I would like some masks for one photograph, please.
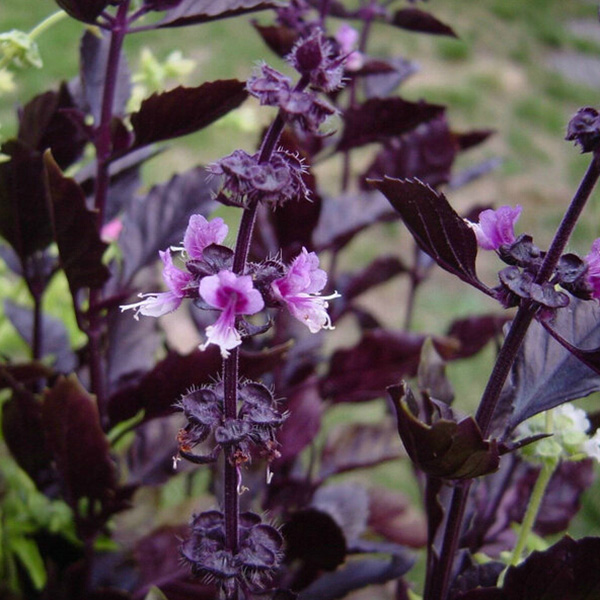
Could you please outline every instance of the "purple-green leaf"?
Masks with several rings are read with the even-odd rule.
[[[74,292],[82,288],[99,288],[110,276],[110,272],[102,262],[102,256],[108,245],[101,240],[97,226],[97,214],[87,208],[84,193],[80,186],[72,179],[65,177],[48,150],[44,156],[44,163],[47,189],[52,211],[52,222],[55,238],[58,248],[61,265],[65,272],[70,288]]]
[[[181,86],[169,91],[155,94],[143,101],[139,110],[131,115],[131,121],[135,135],[135,147],[137,147],[186,135],[204,128],[240,105],[248,97],[244,82],[233,79],[203,83],[200,87],[188,88]]]
[[[444,269],[489,295],[494,293],[477,277],[475,265],[477,250],[477,242],[473,230],[452,208],[443,194],[437,192],[418,180],[400,180],[386,177],[382,180],[370,182],[385,195],[392,205],[400,214],[404,222],[423,251],[428,254]]]
[[[495,440],[484,440],[476,422],[470,417],[457,422],[441,418],[429,425],[419,420],[409,407],[407,401],[410,391],[402,384],[388,389],[396,410],[398,430],[407,452],[417,468],[433,477],[453,479],[470,479],[496,471],[499,465],[499,450]]]

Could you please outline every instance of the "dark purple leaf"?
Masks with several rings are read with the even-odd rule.
[[[370,143],[383,141],[392,137],[401,135],[413,130],[419,125],[443,114],[446,107],[424,102],[410,102],[398,97],[391,98],[372,98],[356,108],[350,108],[345,111],[343,116],[345,125],[343,133],[337,147],[339,151],[347,150]]]
[[[510,317],[501,315],[486,314],[464,318],[454,321],[448,330],[447,335],[458,340],[460,345],[457,351],[457,358],[467,358],[476,354],[486,346],[491,341],[495,339],[499,339],[502,334],[502,328],[510,319]]]
[[[37,397],[25,391],[15,391],[11,399],[2,404],[2,432],[3,438],[12,456],[23,470],[28,474],[41,491],[56,484],[55,475],[52,468],[51,459],[46,446],[42,426],[41,403]],[[0,370],[0,377],[4,368],[4,366]]]
[[[323,481],[332,475],[358,469],[374,466],[384,462],[396,459],[404,454],[396,430],[391,422],[385,422],[380,424],[365,424],[359,423],[339,425],[328,433],[327,441],[322,451],[319,478]],[[293,418],[296,418],[295,412]]]
[[[505,565],[501,562],[491,561],[483,564],[476,563],[471,565],[457,577],[451,590],[451,600],[455,600],[467,592],[478,588],[495,587],[501,572],[505,569]]]
[[[146,596],[152,586],[159,586],[162,592],[171,600],[214,600],[218,593],[213,585],[207,585],[192,576],[189,568],[181,561],[179,549],[183,538],[187,536],[189,532],[186,526],[180,527],[164,527],[157,529],[140,540],[137,544],[134,551],[134,557],[138,565],[140,576],[134,591],[134,597],[140,600]]]
[[[139,110],[131,115],[131,121],[135,135],[135,147],[141,146],[189,134],[204,128],[237,107],[246,99],[248,94],[245,88],[245,83],[235,79],[206,82],[197,88],[188,88],[181,86],[169,91],[154,95],[143,101]]]
[[[291,413],[294,418],[288,418],[279,429],[277,438],[281,445],[280,449],[281,455],[279,462],[284,462],[296,458],[304,448],[313,442],[321,427],[321,419],[324,408],[323,402],[319,394],[315,379],[311,379],[291,392],[284,405],[285,410]]]
[[[369,400],[383,396],[387,387],[396,383],[403,378],[416,375],[422,346],[426,336],[422,334],[375,329],[365,332],[357,345],[352,348],[336,351],[331,359],[329,373],[321,380],[321,391],[324,397],[329,398],[334,402],[357,402]],[[444,347],[445,341],[437,338],[434,342],[439,350],[444,354],[452,351],[451,347]]]
[[[472,130],[462,133],[458,133],[454,132],[453,135],[460,151],[465,151],[486,141],[489,137],[495,133],[495,131],[490,129],[484,129],[482,130]]]
[[[365,179],[379,179],[385,176],[402,179],[415,178],[426,184],[434,187],[449,182],[451,169],[458,150],[455,140],[449,129],[446,118],[442,115],[424,124],[414,131],[406,134],[400,138],[391,140],[379,153],[362,177],[362,184],[366,186]]]
[[[470,479],[496,471],[499,465],[499,450],[495,440],[485,441],[477,424],[470,416],[458,422],[441,418],[429,425],[419,420],[409,407],[407,402],[410,392],[403,383],[402,385],[390,387],[388,391],[396,409],[398,430],[407,452],[417,468],[434,477],[454,479]]]
[[[360,545],[360,537],[366,530],[369,506],[369,499],[367,491],[360,483],[343,482],[320,486],[314,493],[310,506],[330,515],[341,528],[349,548],[354,545]]]
[[[18,140],[33,150],[43,153],[46,149],[50,148],[60,168],[65,169],[80,157],[88,140],[83,131],[73,120],[69,115],[68,110],[76,108],[66,84],[62,84],[58,92],[50,91],[37,96],[23,107],[19,113],[19,121]]]
[[[312,508],[295,512],[283,526],[281,532],[286,542],[286,559],[290,561],[300,560],[312,568],[332,571],[345,560],[347,549],[346,540],[342,529],[328,513]]]
[[[57,4],[72,17],[78,20],[88,23],[94,23],[96,19],[110,3],[110,0],[56,0]]]
[[[159,27],[175,27],[191,25],[219,19],[227,18],[251,12],[255,12],[277,7],[278,3],[272,1],[254,0],[183,0],[178,6],[167,12],[165,16],[157,25]]]
[[[429,13],[415,8],[407,8],[396,11],[393,16],[391,22],[395,26],[411,31],[436,35],[445,35],[453,37],[458,37],[451,27],[445,24]]]
[[[0,163],[0,234],[12,247],[21,260],[47,247],[52,241],[52,229],[49,215],[43,178],[43,162],[40,154],[15,139],[3,144],[1,151],[11,159]]]
[[[61,264],[73,293],[83,287],[95,288],[100,287],[110,276],[109,270],[102,262],[102,256],[108,245],[101,241],[98,230],[96,213],[87,209],[83,189],[72,179],[65,177],[51,155],[47,150],[44,159],[47,189],[51,204],[53,216],[52,222]]]
[[[164,11],[175,7],[180,4],[184,0],[143,0],[144,7],[154,11]]]
[[[436,192],[428,186],[418,181],[407,180],[403,181],[386,178],[371,183],[384,194],[397,211],[423,251],[428,254],[444,269],[489,295],[494,293],[477,278],[475,267],[477,251],[477,242],[473,230],[452,208],[443,194]]]
[[[436,350],[430,340],[426,340],[422,349],[418,371],[418,387],[421,392],[434,399],[441,406],[445,405],[450,406],[454,400],[454,390],[452,385],[446,374],[446,362]]]
[[[513,368],[512,378],[514,387],[513,413],[510,419],[510,426],[514,427],[531,416],[573,400],[584,397],[600,389],[600,375],[555,341],[540,323],[534,321],[530,326]],[[571,298],[569,307],[557,310],[551,328],[576,346],[596,348],[600,345],[600,308],[597,303]]]
[[[27,363],[4,364],[0,365],[0,389],[12,388],[11,387],[15,381],[26,386],[42,379],[47,379],[54,375],[54,371],[51,368],[40,362],[35,361]]]
[[[334,248],[338,251],[358,233],[375,223],[395,218],[395,212],[390,208],[389,204],[380,194],[364,192],[358,195],[345,195],[333,197],[324,196],[319,223],[313,233],[313,243],[319,250]]]
[[[413,548],[423,548],[427,542],[427,528],[425,519],[421,511],[412,505],[408,497],[401,493],[387,488],[379,487],[370,490],[369,518],[368,524],[370,529],[390,541]]]
[[[299,600],[333,600],[346,597],[350,592],[361,589],[370,585],[383,584],[398,579],[412,567],[414,560],[405,556],[395,556],[388,561],[377,559],[366,559],[352,562],[334,573],[324,575],[299,594]]]
[[[366,267],[357,273],[348,274],[344,274],[339,277],[336,282],[336,287],[341,296],[334,304],[330,312],[333,321],[335,321],[350,308],[352,300],[376,286],[386,282],[398,275],[407,272],[407,268],[401,260],[394,256],[382,256],[377,258]]]
[[[47,314],[42,314],[41,321],[41,338],[42,344],[40,358],[52,358],[52,363],[57,372],[69,373],[74,370],[77,364],[77,360],[71,348],[68,333],[62,321]],[[4,312],[19,334],[27,343],[31,347],[33,343],[33,331],[34,317],[32,309],[18,305],[7,299],[4,303]]]
[[[48,446],[51,451],[59,473],[66,500],[75,510],[80,499],[87,498],[91,501],[99,500],[104,503],[111,501],[117,486],[116,469],[110,454],[109,444],[101,428],[98,411],[94,397],[87,392],[74,375],[67,378],[60,377],[52,388],[46,394],[42,411],[44,429]]]
[[[472,591],[458,597],[457,600],[594,600],[600,596],[600,538],[588,537],[576,540],[566,536],[546,551],[532,553],[523,563],[516,567],[510,567],[506,573],[502,589],[486,588]]]
[[[212,196],[215,185],[208,182],[208,173],[199,167],[181,174],[173,176],[170,181],[153,187],[145,198],[131,200],[123,217],[123,229],[119,242],[123,256],[123,265],[122,280],[126,285],[139,269],[157,260],[159,251],[181,243],[190,215],[199,213],[207,216],[216,206]]]
[[[270,49],[282,58],[288,55],[291,51],[299,37],[298,32],[294,29],[289,28],[284,25],[274,26],[264,26],[260,25],[254,20],[252,24]]]
[[[222,360],[218,346],[211,345],[204,351],[196,350],[185,356],[172,352],[137,382],[123,387],[109,398],[108,412],[111,426],[133,417],[141,410],[145,409],[145,421],[170,414],[174,411],[174,405],[190,388],[213,382],[222,369]],[[273,362],[263,360],[261,356],[242,351],[240,358],[240,370],[250,377],[258,377],[262,372],[262,368],[271,368]],[[278,349],[278,353],[283,351]]]
[[[131,203],[141,185],[140,170],[143,163],[159,154],[161,150],[155,146],[148,146],[133,151],[111,162],[109,166],[109,186],[104,214],[105,223],[110,221],[126,210]],[[96,164],[92,162],[79,169],[74,178],[80,185],[89,199],[93,196],[96,176]]]
[[[129,312],[122,312],[115,308],[109,312],[107,323],[106,374],[109,394],[116,392],[121,387],[126,384],[131,385],[136,377],[140,377],[152,369],[156,362],[156,354],[161,341],[161,337],[157,329],[157,323],[155,319],[134,320]]]
[[[390,95],[395,91],[397,87],[412,75],[418,71],[418,66],[414,63],[402,57],[394,57],[386,59],[370,59],[367,57],[365,64],[361,70],[355,74],[364,76],[365,94],[367,98],[382,98]]]
[[[136,384],[122,388],[109,399],[108,411],[111,426],[135,416],[140,410],[145,409],[145,420],[163,416],[172,413],[174,409],[174,405],[189,388],[209,383],[220,371],[222,360],[217,346],[210,346],[205,352],[197,350],[186,356],[182,356],[173,352],[160,362]]]

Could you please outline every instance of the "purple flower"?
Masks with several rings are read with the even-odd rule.
[[[189,223],[184,236],[183,246],[189,258],[201,260],[204,249],[213,244],[221,244],[228,233],[228,227],[224,222],[222,218],[215,218],[209,221],[203,216],[199,214],[195,214],[190,217]]]
[[[354,71],[358,70],[362,67],[364,62],[362,54],[359,51],[355,50],[359,37],[358,31],[346,23],[343,23],[336,32],[335,38],[339,45],[341,53],[346,56],[346,61],[345,66],[348,71]]]
[[[309,77],[311,87],[317,90],[325,92],[331,92],[341,87],[344,69],[344,63],[345,57],[336,55],[333,46],[325,37],[322,30],[318,30],[304,39],[300,39],[286,58],[294,67],[301,74]]]
[[[487,250],[497,250],[503,245],[509,245],[515,242],[514,226],[520,215],[522,210],[521,206],[517,206],[513,208],[509,206],[502,206],[495,210],[489,209],[481,212],[479,216],[479,223],[467,222],[473,229],[480,247]]]
[[[254,74],[247,82],[247,89],[250,94],[258,98],[262,105],[278,106],[281,110],[284,118],[287,122],[295,123],[304,130],[316,133],[322,123],[330,116],[336,114],[336,109],[327,102],[317,97],[315,93],[311,91],[307,92],[293,89],[291,79],[265,64],[261,64],[259,72]]]
[[[591,290],[592,297],[600,300],[600,237],[593,242],[590,253],[583,258],[587,266],[586,280]]]
[[[227,200],[240,202],[244,197],[252,199],[256,197],[263,202],[274,205],[280,205],[289,200],[301,200],[306,199],[309,193],[302,177],[306,172],[302,159],[296,155],[281,150],[274,152],[269,161],[262,163],[258,162],[259,154],[250,155],[241,150],[236,150],[232,154],[221,159],[208,167],[211,173],[225,176],[222,193]]]
[[[326,310],[328,306],[328,300],[340,297],[337,293],[327,296],[319,296],[320,292],[327,283],[327,276],[324,270],[319,268],[319,260],[316,254],[303,248],[301,254],[294,259],[287,272],[283,277],[275,280],[271,283],[271,288],[276,298],[285,304],[293,316],[307,326],[312,333],[316,333],[321,329],[333,329],[330,318]]]
[[[264,302],[262,296],[253,286],[252,278],[248,276],[238,276],[229,270],[222,270],[218,274],[206,277],[201,280],[199,288],[200,295],[207,304],[222,311],[216,323],[206,329],[207,340],[199,349],[204,350],[210,344],[215,344],[220,347],[223,358],[227,358],[230,350],[241,344],[241,336],[236,327],[236,315],[247,314],[255,314],[264,308]]]
[[[138,320],[140,313],[145,316],[159,317],[174,311],[179,307],[186,292],[186,288],[191,281],[192,277],[188,272],[184,272],[174,266],[171,255],[169,250],[165,251],[159,251],[160,258],[163,262],[163,279],[170,291],[145,294],[139,294],[139,297],[146,299],[136,303],[120,306],[121,312],[131,309],[136,309],[134,316]]]

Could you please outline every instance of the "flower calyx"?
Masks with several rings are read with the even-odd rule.
[[[217,586],[226,597],[230,597],[240,585],[256,593],[265,592],[278,568],[283,556],[283,539],[277,529],[263,522],[260,516],[251,512],[242,513],[239,517],[238,532],[239,539],[237,551],[233,551],[226,545],[225,520],[223,512],[212,510],[194,516],[190,525],[191,535],[180,547],[181,556],[191,567],[192,573],[208,582],[215,582]]]

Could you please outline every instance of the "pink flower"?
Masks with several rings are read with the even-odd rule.
[[[487,250],[498,250],[501,245],[512,244],[515,240],[514,226],[520,215],[522,210],[521,206],[517,206],[513,208],[509,206],[502,206],[495,210],[488,209],[481,212],[479,216],[479,223],[475,223],[467,222],[474,231],[480,247]]]
[[[223,358],[227,358],[230,350],[241,344],[241,336],[236,327],[236,315],[245,314],[255,314],[264,308],[264,302],[262,296],[253,286],[252,278],[248,276],[238,276],[229,270],[222,270],[218,274],[205,277],[201,280],[199,288],[200,295],[207,304],[222,311],[216,323],[206,329],[207,340],[199,349],[204,350],[210,344],[215,344],[220,347]]]
[[[358,70],[363,66],[364,60],[362,54],[358,51],[355,48],[359,39],[359,35],[358,31],[346,23],[345,23],[340,26],[335,35],[335,38],[339,45],[341,53],[346,56],[345,68],[349,71],[354,71]]]
[[[100,235],[102,240],[107,243],[110,243],[117,240],[123,228],[123,223],[119,218],[115,218],[109,222],[104,225],[101,229]]]
[[[222,218],[215,218],[209,221],[203,216],[199,214],[195,214],[190,217],[189,223],[184,236],[183,245],[186,252],[191,259],[202,259],[202,254],[204,249],[212,244],[221,244],[228,233],[228,227],[224,222]]]
[[[592,297],[600,300],[600,237],[593,242],[590,253],[583,258],[588,268],[586,275],[587,282],[591,289]]]
[[[136,303],[120,306],[121,312],[131,309],[137,309],[134,315],[135,319],[139,319],[139,314],[146,316],[159,317],[174,311],[179,307],[185,294],[185,289],[191,280],[191,275],[181,270],[174,266],[170,252],[168,250],[164,252],[159,251],[160,258],[163,262],[163,279],[170,291],[145,294],[139,294],[139,297],[146,299]]]
[[[326,310],[328,306],[328,300],[340,297],[337,293],[327,296],[319,296],[320,291],[326,286],[327,276],[324,270],[319,268],[319,260],[316,254],[303,248],[301,254],[295,258],[284,276],[272,282],[271,288],[276,298],[286,304],[291,314],[297,319],[306,325],[313,334],[322,329],[333,329],[330,318]]]

